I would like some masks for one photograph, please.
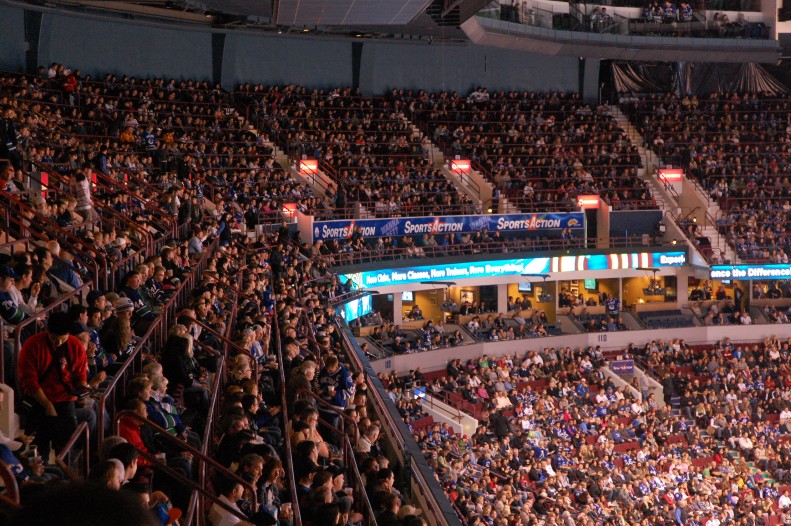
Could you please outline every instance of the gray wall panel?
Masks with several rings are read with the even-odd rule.
[[[207,31],[183,30],[104,20],[98,20],[60,14],[45,13],[42,24],[39,64],[46,64],[54,62],[62,63],[69,67],[78,68],[85,73],[109,72],[140,76],[165,76],[170,78],[185,79],[212,80],[211,34]]]
[[[540,91],[553,90],[576,91],[578,87],[577,57],[553,57],[472,45],[443,45],[438,43],[430,45],[412,45],[378,42],[366,42],[363,49],[361,77],[361,89],[367,93],[380,93],[392,87],[421,88],[432,90],[456,90],[465,91],[476,86],[485,86],[491,89],[505,89],[514,88]]]
[[[25,46],[24,23],[24,10],[0,5],[0,67],[12,71],[24,69],[25,63]]]
[[[247,35],[236,33],[229,33],[226,39],[225,58],[223,69],[223,84],[228,88],[239,82],[257,82],[273,84],[297,84],[320,87],[343,86],[350,86],[352,82],[351,48],[352,44],[350,40],[304,38],[281,35]]]

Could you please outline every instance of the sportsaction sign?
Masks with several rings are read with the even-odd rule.
[[[539,274],[593,270],[635,269],[641,267],[679,267],[686,263],[686,252],[664,252],[662,253],[624,253],[508,259],[476,262],[463,262],[360,272],[340,276],[342,282],[351,279],[354,289],[362,289],[370,287],[409,284],[424,281],[449,278],[458,279],[503,276],[519,276],[523,274]]]
[[[342,220],[313,222],[313,241],[320,240],[349,239],[357,229],[363,237],[378,237],[428,234],[473,233],[482,230],[508,232],[541,230],[584,229],[584,213],[545,213],[541,214],[478,215],[464,216],[440,216],[361,220]]]

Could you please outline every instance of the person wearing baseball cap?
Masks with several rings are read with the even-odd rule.
[[[27,316],[14,297],[11,290],[15,283],[19,277],[12,267],[5,265],[0,265],[0,316],[6,322],[13,325],[17,324],[23,321]]]
[[[19,384],[22,395],[30,402],[30,412],[26,426],[27,430],[37,432],[36,441],[43,458],[48,458],[50,443],[59,451],[69,439],[77,426],[76,406],[74,392],[88,387],[87,380],[88,363],[85,348],[80,340],[71,334],[74,324],[67,313],[53,312],[49,318],[46,331],[41,332],[27,339],[20,352],[17,371]]]

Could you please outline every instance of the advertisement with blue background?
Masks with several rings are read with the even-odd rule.
[[[746,265],[712,265],[710,273],[711,279],[724,280],[786,280],[791,279],[791,264],[750,264]]]
[[[356,228],[360,227],[363,237],[403,236],[407,235],[473,233],[485,229],[491,232],[496,231],[504,232],[554,230],[569,229],[576,230],[584,228],[584,213],[543,213],[535,214],[448,216],[414,217],[404,218],[319,221],[313,223],[313,241],[319,240],[350,239]]]
[[[630,376],[634,375],[634,360],[619,360],[617,361],[611,361],[609,365],[610,370],[614,373],[620,376]]]
[[[339,276],[342,282],[352,279],[352,288],[357,289],[380,286],[393,286],[442,279],[461,279],[503,276],[519,276],[523,274],[542,274],[596,270],[635,269],[639,267],[681,267],[687,262],[686,252],[668,252],[646,253],[635,252],[633,253],[620,253],[568,256],[541,257],[441,264],[359,272]]]
[[[372,300],[370,295],[366,295],[350,301],[340,306],[335,311],[342,316],[346,322],[350,322],[367,314],[372,311]]]

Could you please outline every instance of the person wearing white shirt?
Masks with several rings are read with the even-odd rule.
[[[791,427],[789,424],[791,421],[791,411],[789,408],[785,408],[779,415],[779,422],[781,426],[785,426],[786,431]]]
[[[32,273],[32,269],[15,285],[12,285],[9,292],[15,300],[18,306],[26,315],[31,316],[35,314],[38,303],[38,294],[42,285],[37,283],[32,286],[29,300],[25,301],[22,294],[16,285],[19,285],[24,289],[30,286],[29,281],[28,281],[27,285],[22,285],[23,281],[31,279]]]
[[[741,436],[738,441],[739,445],[739,447],[743,450],[747,451],[751,451],[753,448],[753,443],[749,436],[744,435],[746,436]]]
[[[779,497],[778,501],[778,505],[780,509],[788,509],[791,505],[791,497],[789,497],[789,493],[790,492],[786,491]]]
[[[247,526],[252,524],[240,518],[245,516],[235,503],[243,497],[244,489],[242,485],[235,480],[219,480],[217,484],[217,489],[220,494],[218,501],[213,504],[209,512],[209,521],[212,526],[229,526],[240,525]],[[220,503],[225,505],[224,507]]]

